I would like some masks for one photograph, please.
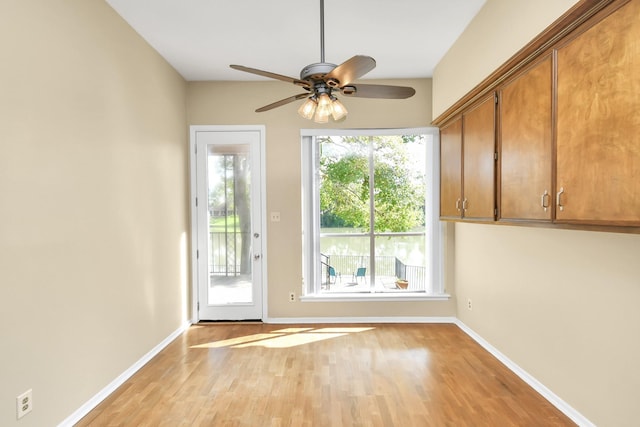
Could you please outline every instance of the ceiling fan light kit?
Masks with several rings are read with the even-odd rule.
[[[257,109],[256,112],[261,112],[285,105],[300,99],[307,98],[298,110],[298,114],[305,119],[312,119],[318,123],[327,123],[330,117],[335,121],[344,120],[348,113],[345,107],[333,93],[335,91],[349,97],[396,99],[404,99],[415,95],[415,90],[410,87],[352,83],[376,67],[376,61],[369,56],[357,55],[339,65],[324,62],[324,0],[320,0],[320,23],[321,61],[304,67],[300,73],[300,78],[298,79],[270,72],[238,65],[229,65],[234,69],[291,83],[303,88],[306,92],[283,99]]]
[[[318,123],[327,123],[330,115],[334,121],[340,121],[346,118],[348,112],[346,108],[335,96],[323,93],[318,96],[314,95],[308,97],[306,101],[302,104],[298,110],[298,114],[305,119],[313,120]]]

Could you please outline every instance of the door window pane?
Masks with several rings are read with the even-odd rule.
[[[221,305],[243,303],[251,303],[253,299],[252,291],[251,230],[250,194],[251,176],[248,145],[218,145],[209,145],[208,154],[208,193],[209,231],[209,270],[210,286],[208,296],[208,305]]]

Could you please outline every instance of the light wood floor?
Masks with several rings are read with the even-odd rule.
[[[447,324],[295,325],[231,324],[196,324],[171,344],[82,420],[76,426],[399,426],[570,426],[572,422],[477,344],[456,326]]]

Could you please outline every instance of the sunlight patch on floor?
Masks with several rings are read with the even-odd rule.
[[[269,348],[287,348],[311,343],[346,335],[346,333],[303,333],[301,334],[295,334],[276,337],[272,338],[272,339],[249,343],[236,346],[233,348],[240,348],[258,346]]]
[[[285,328],[271,332],[244,336],[218,341],[214,341],[207,343],[191,346],[191,348],[243,348],[259,346],[267,348],[287,348],[321,341],[347,335],[353,333],[358,333],[375,329],[372,327],[343,327],[309,328]]]
[[[283,334],[269,333],[264,333],[262,334],[257,334],[239,337],[220,341],[215,341],[199,345],[191,346],[191,348],[214,348],[231,347],[235,346],[249,342],[275,338]]]

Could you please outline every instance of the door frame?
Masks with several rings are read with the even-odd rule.
[[[191,125],[189,146],[190,158],[189,164],[190,176],[190,197],[189,204],[191,224],[190,230],[191,286],[191,319],[194,324],[200,322],[198,305],[199,301],[198,264],[198,214],[196,206],[197,192],[196,132],[258,132],[260,136],[260,200],[259,207],[260,211],[261,245],[260,250],[262,262],[260,277],[261,281],[262,303],[262,320],[268,317],[267,312],[268,303],[267,298],[267,259],[267,232],[266,209],[266,166],[265,137],[266,129],[264,125]]]

